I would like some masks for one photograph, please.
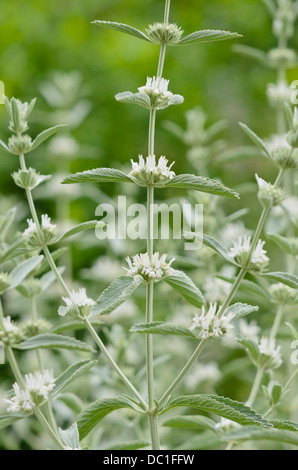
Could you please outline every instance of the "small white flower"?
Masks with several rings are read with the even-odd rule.
[[[267,182],[256,174],[256,178],[259,190],[258,195],[260,201],[263,207],[269,207],[277,205],[281,203],[285,199],[286,195],[285,191],[283,189],[279,188],[274,185]]]
[[[169,81],[163,78],[155,77],[148,77],[147,80],[146,85],[138,88],[138,93],[132,94],[134,93],[128,92],[120,93],[116,95],[116,100],[120,102],[137,104],[147,109],[152,109],[159,110],[164,109],[172,105],[177,105],[183,103],[184,99],[181,95],[175,95],[168,90]]]
[[[33,374],[29,374],[25,376],[25,386],[24,391],[16,382],[13,386],[14,396],[11,398],[3,400],[9,405],[7,411],[12,412],[17,412],[22,411],[31,413],[35,406],[38,406],[49,398],[49,393],[54,389],[55,385],[53,374],[51,371],[45,371],[44,373],[36,372]]]
[[[135,162],[131,159],[132,169],[129,175],[135,179],[136,183],[143,185],[151,184],[160,185],[164,185],[167,180],[171,180],[175,177],[175,173],[171,169],[175,162],[168,166],[168,160],[162,155],[156,163],[156,155],[148,156],[145,161],[142,155],[139,155],[139,163]]]
[[[226,432],[231,431],[240,427],[242,427],[237,423],[235,422],[225,418],[221,418],[221,421],[215,425],[215,429],[220,432]]]
[[[78,448],[72,448],[68,446],[65,446],[64,449],[66,451],[79,451],[82,449]]]
[[[205,297],[209,302],[217,302],[224,301],[224,300],[227,296],[231,288],[231,284],[218,278],[214,278],[213,276],[208,276],[205,283],[204,287]]]
[[[23,235],[29,245],[33,248],[40,247],[41,244],[49,244],[54,242],[56,238],[57,230],[57,226],[51,223],[51,218],[46,214],[41,215],[41,232],[40,234],[35,222],[31,219],[27,219],[28,227],[24,232]]]
[[[232,312],[225,316],[225,311],[221,316],[220,313],[221,308],[217,309],[217,303],[211,303],[208,311],[207,312],[204,305],[200,315],[196,314],[196,315],[193,319],[193,323],[189,330],[193,331],[199,328],[199,338],[206,339],[214,337],[220,337],[230,333],[234,327],[230,324],[234,318]]]
[[[260,357],[261,362],[269,368],[276,369],[280,367],[283,363],[281,353],[281,346],[276,346],[276,341],[267,337],[263,337],[260,341],[259,346],[259,350],[262,356]]]
[[[126,258],[129,268],[124,268],[129,276],[141,275],[145,280],[160,279],[168,275],[172,275],[174,271],[171,267],[171,265],[175,259],[174,257],[168,264],[166,261],[167,255],[165,254],[160,257],[159,253],[155,252],[152,258],[152,264],[148,253],[134,255],[132,258],[128,257]]]
[[[168,98],[173,96],[173,94],[169,91],[168,90],[169,80],[162,78],[151,77],[147,77],[147,81],[145,86],[141,87],[138,88],[139,91],[145,93],[149,96],[155,95],[160,96],[158,95],[163,95],[163,98]]]
[[[273,134],[269,139],[265,141],[266,145],[271,153],[273,153],[281,148],[287,148],[289,151],[291,148],[286,139],[286,137],[284,134],[282,135]]]
[[[243,318],[239,320],[238,324],[240,336],[251,339],[251,340],[258,341],[258,336],[261,330],[256,321],[247,322],[247,320]]]
[[[62,298],[66,305],[66,307],[60,305],[58,312],[60,316],[65,316],[84,317],[88,316],[91,310],[95,306],[95,301],[87,296],[85,287],[78,290],[80,291],[71,291],[69,297],[64,297]]]
[[[235,259],[241,266],[246,266],[248,259],[247,259],[251,249],[251,236],[244,236],[233,242],[233,247],[229,251],[231,257]],[[247,268],[250,270],[262,271],[267,266],[270,260],[265,253],[267,253],[264,249],[265,242],[259,240],[255,249],[252,254],[251,259]]]
[[[293,93],[293,89],[289,86],[287,82],[283,81],[282,81],[277,84],[269,83],[267,89],[267,96],[271,105],[274,106],[278,106],[282,105],[286,102],[290,104],[291,102],[291,98]]]
[[[8,316],[3,319],[3,321],[4,329],[6,333],[14,333],[18,331],[18,328],[16,324],[12,321],[10,316]]]

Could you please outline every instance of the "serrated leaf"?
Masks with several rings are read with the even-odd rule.
[[[69,409],[75,413],[75,415],[79,414],[83,408],[84,404],[82,400],[74,393],[66,392],[68,393],[63,393],[58,395],[60,396],[56,398],[65,404]]]
[[[285,273],[281,272],[272,272],[270,273],[258,273],[259,276],[272,280],[276,282],[279,282],[288,286],[294,289],[298,289],[298,277],[292,274]]]
[[[253,306],[239,302],[232,305],[226,309],[225,314],[225,315],[232,314],[234,318],[241,318],[253,312],[255,312],[259,310],[259,306]]]
[[[137,333],[151,334],[168,335],[172,335],[185,336],[194,339],[198,338],[187,328],[179,327],[175,325],[169,324],[165,322],[153,322],[151,323],[144,323],[135,325],[131,327],[130,332]]]
[[[166,427],[183,428],[198,429],[196,430],[208,429],[214,431],[216,423],[212,420],[204,416],[194,415],[196,416],[176,416],[166,420],[161,424]]]
[[[23,351],[39,349],[64,349],[81,351],[88,352],[95,352],[93,348],[88,344],[71,337],[54,334],[42,334],[33,337],[25,341],[14,346],[14,348]]]
[[[247,440],[259,441],[268,440],[273,441],[282,442],[298,446],[298,434],[293,432],[274,429],[260,429],[253,427],[248,427],[226,433],[220,437],[225,441],[249,441]]]
[[[11,425],[20,420],[25,418],[28,415],[22,414],[11,414],[9,415],[0,415],[0,429],[3,429]]]
[[[120,397],[110,398],[97,401],[88,406],[78,417],[77,422],[81,439],[85,438],[97,425],[103,418],[112,412],[121,409],[127,408],[132,410],[132,404],[128,399]]]
[[[95,229],[98,225],[104,226],[105,224],[102,222],[97,221],[99,220],[92,220],[94,221],[90,221],[82,223],[76,226],[69,230],[60,237],[55,243],[62,241],[75,235],[83,231]]]
[[[292,422],[293,421],[275,420],[270,420],[270,422],[274,427],[276,429],[282,430],[286,430],[296,432],[298,431],[298,423]]]
[[[140,39],[144,40],[148,42],[152,42],[148,36],[134,27],[124,24],[116,22],[112,22],[100,20],[96,20],[92,22],[92,24],[96,24],[104,28],[109,29],[115,30],[126,34],[131,35],[139,39]]]
[[[160,415],[176,407],[189,407],[212,413],[235,422],[244,426],[254,424],[262,426],[272,427],[272,425],[253,410],[242,403],[224,397],[212,395],[195,395],[191,396],[184,396],[174,399],[167,403],[166,407],[160,410]]]
[[[291,255],[297,256],[298,252],[298,240],[296,238],[297,242],[297,243],[294,243],[289,240],[288,239],[277,234],[266,234],[267,238],[271,240],[279,246],[282,250]]]
[[[141,441],[124,442],[111,444],[109,447],[105,448],[106,451],[111,450],[122,451],[133,450],[137,450],[145,448],[149,446],[149,442],[144,440],[139,440]]]
[[[97,301],[95,306],[92,309],[91,316],[98,315],[107,314],[111,312],[121,305],[140,285],[144,283],[144,279],[140,276],[136,276],[132,277],[128,276],[120,276],[112,282],[112,283],[102,294]]]
[[[200,31],[196,31],[188,35],[181,39],[178,45],[185,45],[201,43],[218,41],[223,40],[233,39],[243,37],[237,33],[232,33],[227,31],[215,30],[202,30]]]
[[[220,196],[235,198],[239,198],[239,195],[235,191],[231,189],[226,187],[217,181],[210,179],[206,177],[197,176],[190,174],[181,174],[183,175],[178,175],[173,178],[166,183],[165,183],[164,187],[170,187],[191,190],[195,190]]]
[[[272,157],[271,153],[269,149],[263,140],[254,132],[246,125],[243,123],[239,123],[239,124],[242,129],[248,136],[254,142],[258,148],[264,152],[268,158],[272,159]]]
[[[62,182],[62,184],[84,183],[88,183],[90,182],[94,183],[115,182],[127,182],[132,183],[132,181],[126,174],[119,170],[107,168],[96,168],[98,169],[89,170],[71,175],[65,178]]]
[[[31,151],[35,149],[40,145],[46,140],[56,133],[66,125],[57,125],[55,126],[50,128],[42,132],[37,136],[33,142],[31,147]]]
[[[12,281],[12,282],[8,290],[10,290],[14,289],[20,285],[27,276],[29,274],[40,264],[43,259],[43,256],[35,256],[25,261],[24,261],[14,268],[12,272],[10,274]]]
[[[214,432],[208,431],[200,433],[195,433],[197,434],[194,438],[189,438],[174,450],[183,450],[181,451],[189,450],[193,451],[194,450],[210,450],[214,451],[221,443],[218,436],[213,433]]]
[[[179,294],[184,298],[192,305],[197,306],[195,307],[200,307],[205,304],[205,300],[200,290],[194,283],[183,271],[176,270],[173,274],[166,277],[165,282],[169,285]]]
[[[49,397],[50,400],[57,396],[63,389],[96,365],[98,361],[84,360],[86,361],[81,361],[71,366],[58,377],[55,382],[55,388],[50,392]]]
[[[66,430],[61,430],[63,429],[59,428],[59,433],[62,440],[63,444],[71,449],[79,449],[80,447],[80,442],[78,428],[76,423],[75,423]]]

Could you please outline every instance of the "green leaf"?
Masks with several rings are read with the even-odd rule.
[[[284,431],[275,429],[260,429],[253,427],[248,427],[223,434],[221,437],[224,441],[249,441],[247,440],[259,441],[268,440],[273,441],[282,442],[298,446],[298,436],[297,432]]]
[[[28,252],[28,250],[25,246],[25,242],[22,238],[15,241],[15,242],[8,246],[6,245],[0,257],[0,263],[3,264],[3,263],[22,255],[23,254]]]
[[[217,41],[224,40],[233,39],[243,37],[237,33],[232,33],[227,31],[215,30],[200,30],[202,31],[197,31],[190,34],[181,39],[178,45],[185,45],[201,43]]]
[[[199,234],[203,239],[203,243],[214,251],[220,255],[230,263],[236,265],[233,258],[230,255],[229,251],[215,239],[212,237],[205,235]]]
[[[298,340],[298,331],[296,329],[291,323],[287,322],[286,323],[286,324],[290,330],[292,336],[295,341]]]
[[[74,321],[69,320],[71,321],[60,322],[55,326],[51,329],[50,333],[60,334],[60,333],[79,330],[84,330],[86,327],[85,323],[79,320],[72,320]],[[101,321],[93,320],[91,322],[94,327],[102,326],[103,322]]]
[[[188,428],[200,430],[204,429],[208,429],[214,431],[216,423],[212,420],[204,416],[193,415],[195,416],[177,416],[167,419],[161,424],[166,427],[183,428]]]
[[[234,198],[239,198],[239,195],[235,191],[224,186],[219,182],[215,180],[210,179],[206,177],[197,176],[190,174],[184,174],[176,176],[172,179],[165,183],[164,187],[171,187],[184,189],[191,190],[195,190],[216,195]]]
[[[63,429],[59,428],[59,433],[61,438],[64,445],[72,449],[79,449],[80,447],[80,442],[78,428],[76,423],[70,427],[66,430],[61,430]]]
[[[0,148],[5,151],[9,153],[12,153],[8,146],[1,140],[0,141]]]
[[[14,289],[20,285],[27,276],[29,274],[36,268],[43,259],[43,256],[35,256],[25,261],[24,261],[14,268],[10,275],[12,279],[12,283],[9,288],[8,290]]]
[[[81,351],[88,352],[95,352],[91,346],[86,343],[71,337],[54,334],[42,334],[33,337],[21,343],[13,346],[14,348],[22,351],[40,349],[64,349]]]
[[[126,92],[122,92],[115,95],[115,98],[118,102],[126,104],[134,104],[138,105],[147,109],[151,109],[151,102],[149,96],[145,93],[144,92],[134,93],[127,91]]]
[[[11,414],[9,415],[0,415],[0,429],[3,429],[11,425],[20,420],[25,418],[28,415],[22,414]]]
[[[16,208],[16,207],[11,208],[13,209],[8,210],[6,214],[0,216],[0,230],[1,240],[4,241],[6,237],[7,233],[12,225],[15,219],[17,209]]]
[[[77,363],[71,366],[58,377],[55,382],[55,388],[50,392],[49,397],[50,400],[57,396],[64,388],[80,377],[89,370],[96,365],[98,361],[85,360]]]
[[[42,290],[44,291],[48,290],[51,285],[57,280],[56,275],[51,271],[49,271],[40,278],[40,280],[42,284]],[[63,267],[59,267],[58,269],[57,267],[59,274],[61,274],[62,275],[65,270],[65,268]]]
[[[251,47],[244,45],[240,45],[238,44],[233,47],[233,50],[236,52],[244,55],[257,60],[262,63],[268,65],[267,54],[263,51],[256,48]]]
[[[138,441],[126,442],[112,444],[104,450],[107,450],[105,451],[112,450],[122,451],[131,450],[137,450],[149,447],[149,442],[144,440],[143,440]]]
[[[193,339],[197,339],[195,335],[187,328],[180,327],[170,324],[163,322],[154,322],[150,323],[137,324],[130,328],[130,332],[137,333],[151,334],[168,335],[172,335],[185,336]]]
[[[259,306],[252,306],[247,304],[241,303],[236,303],[226,309],[225,314],[227,315],[231,313],[234,317],[235,318],[241,318],[253,312],[255,312],[259,310]]]
[[[272,159],[272,157],[271,153],[269,149],[263,140],[254,132],[246,125],[242,123],[239,124],[242,129],[250,138],[256,145],[257,147],[265,153],[268,158]]]
[[[221,440],[220,442],[219,437],[212,432],[207,431],[200,433],[195,433],[197,434],[194,438],[189,438],[175,449],[178,450],[183,450],[181,451],[189,450],[193,451],[194,450],[210,450],[214,451],[217,447],[221,445]]]
[[[62,182],[62,184],[84,183],[88,183],[90,182],[94,183],[115,182],[127,182],[132,183],[131,178],[126,175],[126,174],[119,170],[107,168],[96,168],[98,169],[89,170],[71,175],[65,178]]]
[[[298,423],[292,422],[293,421],[275,420],[270,420],[270,422],[274,427],[276,429],[282,430],[286,430],[296,432],[298,431]]]
[[[218,415],[222,417],[238,423],[244,426],[255,424],[257,425],[271,427],[272,425],[253,410],[242,403],[224,397],[211,395],[195,395],[191,396],[182,396],[172,400],[165,405],[167,406],[160,411],[160,415],[176,407],[190,407]]]
[[[266,290],[259,285],[252,281],[244,279],[241,283],[241,289],[247,292],[252,293],[263,298],[263,299],[270,300],[270,297]],[[227,282],[232,284],[235,282],[235,278],[227,278],[226,276],[218,275],[216,277]]]
[[[63,393],[58,395],[60,396],[56,398],[65,404],[69,409],[75,413],[75,415],[79,414],[85,405],[84,404],[82,400],[74,393],[66,392],[68,393]]]
[[[238,343],[244,346],[249,352],[253,360],[256,362],[258,361],[260,354],[259,348],[257,343],[253,340],[252,339],[239,337],[240,338],[237,338]]]
[[[131,35],[139,39],[140,39],[144,40],[148,42],[152,42],[148,36],[134,27],[124,24],[116,22],[112,22],[100,20],[96,20],[92,22],[92,24],[96,24],[104,28],[109,29],[115,30],[126,34]]]
[[[259,276],[272,280],[276,282],[279,282],[288,286],[294,289],[298,289],[298,277],[292,274],[285,273],[281,272],[272,272],[270,273],[258,273]]]
[[[92,316],[97,315],[107,314],[111,312],[121,305],[145,280],[140,276],[136,276],[132,277],[128,276],[120,276],[112,282],[112,283],[102,294],[97,301],[91,312]]]
[[[103,418],[112,412],[121,409],[127,408],[132,410],[132,403],[126,398],[117,397],[115,398],[110,398],[97,401],[88,406],[78,417],[77,422],[81,439],[85,438],[97,425]]]
[[[62,241],[75,235],[83,231],[95,229],[98,225],[104,226],[105,224],[102,222],[97,221],[99,220],[92,220],[94,221],[90,221],[82,223],[76,226],[69,230],[58,239],[55,243]]]
[[[197,307],[201,307],[204,303],[205,305],[205,300],[200,290],[194,283],[183,271],[176,270],[173,274],[166,277],[165,282],[171,286],[174,290],[184,298],[192,305]]]
[[[286,238],[276,234],[267,234],[267,238],[268,238],[278,245],[279,247],[287,253],[291,255],[296,256],[298,255],[298,239],[296,239],[296,243],[291,240],[289,240]]]
[[[35,139],[32,144],[31,151],[35,149],[39,146],[46,140],[56,133],[64,127],[67,125],[57,125],[55,126],[50,128],[40,133]]]

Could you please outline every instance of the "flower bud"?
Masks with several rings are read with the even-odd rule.
[[[287,141],[291,147],[297,149],[298,147],[298,129],[294,131],[289,131],[286,137]]]
[[[277,283],[272,285],[269,290],[270,296],[275,303],[280,304],[289,305],[293,305],[298,303],[298,293],[296,290],[289,287],[281,283]]]
[[[272,49],[268,54],[268,60],[271,66],[275,68],[278,68],[283,67],[288,68],[296,64],[297,60],[297,55],[295,51],[291,49],[287,48],[275,48],[277,49]]]
[[[273,184],[268,183],[257,175],[256,176],[257,182],[259,187],[258,196],[260,202],[263,208],[266,208],[278,205],[285,199],[286,195],[285,191],[283,189],[275,187]]]
[[[19,291],[24,297],[29,298],[37,297],[42,291],[42,282],[38,279],[31,278],[23,282],[18,288]]]
[[[23,189],[27,189],[31,190],[35,188],[38,183],[38,174],[35,169],[30,168],[27,170],[20,170],[17,172],[13,172],[12,176],[16,185],[21,188]]]
[[[147,34],[152,41],[158,44],[177,44],[180,42],[183,32],[184,31],[175,24],[155,23],[151,25],[146,30]]]
[[[273,160],[279,168],[285,169],[288,170],[294,170],[298,169],[298,153],[296,149],[294,151],[289,147],[281,147],[279,148],[273,152],[272,156]]]
[[[30,136],[28,135],[22,135],[18,134],[20,135],[15,135],[10,138],[8,142],[8,146],[11,152],[16,155],[24,154],[29,153],[32,147],[32,140]]]

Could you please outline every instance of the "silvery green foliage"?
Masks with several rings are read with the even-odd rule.
[[[148,236],[147,251],[126,257],[126,275],[119,275],[101,292],[96,281],[96,297],[90,297],[85,287],[68,288],[64,268],[55,264],[65,252],[65,247],[51,247],[98,226],[98,221],[90,220],[63,230],[46,213],[39,218],[33,196],[37,187],[51,178],[26,165],[26,156],[63,127],[59,125],[47,129],[34,138],[27,134],[29,118],[35,105],[35,100],[25,104],[14,98],[5,100],[12,135],[7,144],[0,140],[2,150],[19,157],[20,166],[12,175],[15,185],[24,190],[31,213],[27,228],[12,239],[9,234],[16,225],[16,209],[12,208],[0,217],[0,337],[16,381],[6,398],[7,414],[0,417],[0,428],[5,428],[33,413],[59,450],[83,450],[82,440],[98,447],[98,429],[114,437],[115,421],[111,430],[102,420],[115,411],[121,410],[125,419],[117,421],[117,434],[131,435],[132,424],[144,434],[147,439],[111,444],[109,448],[124,450],[160,447],[158,432],[161,425],[174,429],[192,428],[195,437],[179,443],[179,448],[203,448],[211,440],[215,448],[232,447],[246,440],[266,440],[297,445],[297,422],[270,419],[270,414],[283,403],[297,372],[283,383],[274,380],[275,371],[287,360],[278,335],[285,310],[297,306],[298,279],[295,269],[297,242],[292,230],[293,218],[285,206],[287,195],[284,188],[284,174],[292,175],[298,166],[297,144],[298,114],[289,104],[288,84],[280,81],[268,88],[269,102],[279,111],[282,106],[287,132],[280,136],[277,148],[243,123],[241,127],[256,147],[257,156],[265,157],[279,173],[273,184],[256,175],[255,192],[260,204],[261,218],[253,234],[248,232],[242,220],[248,210],[242,209],[227,215],[218,196],[239,200],[238,192],[225,186],[221,181],[196,174],[177,174],[165,156],[157,157],[154,153],[153,123],[158,111],[183,102],[183,97],[168,91],[169,82],[162,77],[165,46],[180,46],[236,38],[239,34],[215,30],[197,31],[183,37],[183,28],[169,22],[170,0],[166,0],[165,20],[148,26],[146,33],[125,24],[105,21],[95,21],[99,26],[121,32],[161,47],[158,73],[135,93],[125,92],[115,96],[119,102],[137,104],[150,111],[149,149],[147,158],[139,154],[139,161],[131,160],[131,171],[127,173],[115,168],[96,168],[65,177],[62,183],[124,183],[147,188],[148,203],[154,188],[165,191],[176,189],[187,190],[189,201],[205,204],[205,233],[186,233],[204,246],[191,257],[184,254],[173,257],[153,250],[153,240]],[[231,344],[244,359],[240,366],[240,373],[245,372],[250,362],[258,371],[246,404],[215,394],[213,387],[204,394],[203,381],[213,379],[217,363],[203,364],[196,378],[195,363],[206,345],[218,355],[218,348],[230,348]],[[204,111],[196,109],[188,112],[186,131],[173,124],[165,125],[186,144],[193,169],[208,170],[208,158],[223,146],[214,140],[227,124],[223,120],[208,128]],[[273,18],[273,33],[281,41],[278,48],[267,54],[247,47],[240,50],[274,68],[289,68],[296,63],[296,53],[287,47],[287,42],[293,35],[298,3],[290,0],[264,0]],[[43,94],[52,106],[56,107],[51,88],[67,108],[80,85],[80,78],[75,74],[71,76],[56,75],[54,83],[42,85]],[[30,302],[32,318],[16,321],[6,314],[6,305],[13,289]],[[146,288],[146,321],[117,324],[117,313],[126,306],[133,311],[133,297],[144,307],[143,294]],[[63,357],[64,371],[58,374],[46,370],[42,353],[54,351],[53,361],[58,351],[68,351]],[[271,270],[270,249],[264,246],[268,238],[287,256],[287,265],[279,271]],[[23,376],[17,359],[28,351],[38,351],[39,372],[32,371]],[[281,207],[287,222],[285,232],[268,233],[265,222]],[[48,292],[59,297],[53,325],[37,314],[36,299],[46,308],[53,309],[53,301],[49,302]],[[67,407],[69,425],[59,429],[52,408],[53,399]],[[193,379],[196,393],[176,396],[176,389],[194,365],[188,379]],[[274,318],[270,332],[264,335],[258,323],[267,307]],[[166,321],[154,321],[154,308],[161,314],[163,300],[173,312]],[[159,382],[165,390],[162,396],[154,396],[153,370],[160,367]],[[78,330],[87,330],[101,352],[97,362],[97,352],[87,338],[79,339],[73,334]],[[219,371],[217,376],[226,380],[233,371],[239,372],[234,362],[227,360],[228,371]],[[83,378],[84,403],[71,387],[74,381]],[[125,363],[123,358],[133,345],[137,350],[137,360]],[[181,408],[189,411],[158,422],[159,417]],[[287,322],[289,335],[297,342],[298,335],[295,324]],[[190,347],[195,348],[183,369],[176,371],[182,357],[189,355]],[[153,356],[153,335],[164,337]],[[268,406],[256,400],[262,390]],[[148,438],[147,419],[149,415],[151,443]],[[179,251],[177,247],[168,241],[171,251]],[[79,361],[74,360],[74,353],[83,355]],[[146,335],[146,352],[141,338]],[[56,280],[63,294],[56,292]],[[265,372],[272,380],[265,384]],[[192,268],[191,277],[183,268]],[[252,322],[243,318],[254,314]],[[144,393],[144,378],[148,384]],[[99,336],[94,328],[101,328]],[[72,364],[64,366],[68,358]],[[287,269],[291,261],[293,269]],[[202,386],[202,394],[196,391]]]

